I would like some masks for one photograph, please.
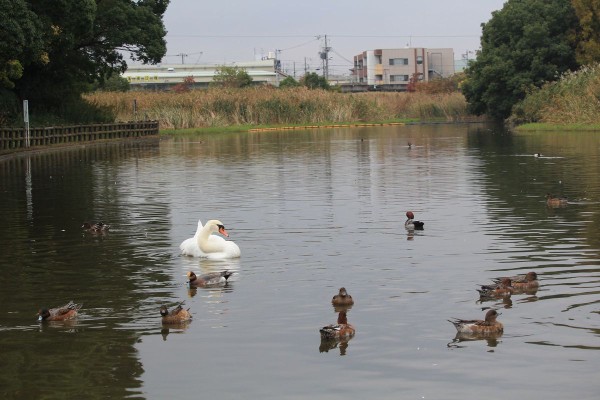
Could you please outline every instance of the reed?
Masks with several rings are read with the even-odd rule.
[[[214,88],[179,93],[171,92],[97,92],[86,95],[86,99],[93,104],[113,109],[118,121],[128,121],[135,118],[158,120],[162,129],[181,129],[201,127],[225,127],[239,125],[263,125],[336,123],[358,121],[375,121],[390,120],[402,118],[458,120],[468,117],[465,100],[461,93],[438,94],[373,92],[349,94],[322,90],[310,90],[304,87],[281,89],[269,87],[252,87],[240,89]],[[137,103],[137,117],[133,113],[134,99]]]
[[[525,99],[515,106],[510,121],[515,124],[535,122],[560,125],[565,124],[600,124],[600,64],[581,67],[578,71],[566,73],[558,81],[549,83],[539,89],[535,89],[528,94]]]

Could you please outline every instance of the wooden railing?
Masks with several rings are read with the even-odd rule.
[[[29,140],[27,140],[24,128],[6,128],[0,127],[0,152],[5,153],[43,146],[78,143],[82,144],[99,140],[105,140],[142,137],[156,135],[159,133],[159,126],[158,121],[137,121],[120,123],[52,127],[34,128],[30,128]]]

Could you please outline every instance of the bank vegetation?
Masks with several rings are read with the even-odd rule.
[[[114,114],[117,121],[128,121],[135,118],[142,119],[158,120],[162,129],[178,129],[212,127],[283,125],[307,125],[333,123],[367,121],[389,121],[403,119],[458,121],[468,118],[465,99],[460,92],[442,93],[430,93],[422,92],[404,93],[386,92],[346,93],[301,87],[282,89],[267,87],[250,87],[241,89],[213,88],[205,90],[192,90],[184,93],[168,92],[97,92],[84,96],[89,102],[104,109],[110,109]],[[134,114],[134,103],[137,110]]]
[[[592,129],[597,131],[600,127],[600,64],[585,66],[576,71],[563,74],[557,81],[547,83],[540,88],[531,90],[524,99],[516,105],[510,118],[510,122],[515,125],[526,124],[520,129],[538,129],[542,130],[557,129],[566,129],[570,127],[577,130]]]

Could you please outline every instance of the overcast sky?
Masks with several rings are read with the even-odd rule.
[[[225,0],[209,1],[187,0],[172,0],[163,18],[167,31],[167,55],[162,61],[166,64],[195,64],[227,64],[254,60],[275,51],[288,73],[295,67],[299,75],[304,69],[306,63],[312,71],[321,65],[319,53],[324,45],[325,35],[331,49],[330,74],[347,74],[352,62],[353,56],[367,50],[382,48],[422,47],[439,48],[453,48],[457,59],[467,52],[477,50],[480,44],[481,24],[489,20],[493,11],[501,9],[506,0],[361,0],[304,0],[300,1],[270,0]]]

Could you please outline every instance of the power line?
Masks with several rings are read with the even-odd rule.
[[[344,38],[405,38],[409,37],[416,38],[464,38],[475,37],[479,38],[480,34],[474,35],[467,35],[463,34],[459,35],[416,35],[412,34],[394,35],[370,35],[348,34],[344,34],[332,35],[328,34],[329,37]],[[167,34],[166,37],[183,37],[206,38],[298,38],[309,37],[313,38],[321,35],[281,35],[277,34],[267,35],[218,35],[210,34],[212,35],[196,34]]]

